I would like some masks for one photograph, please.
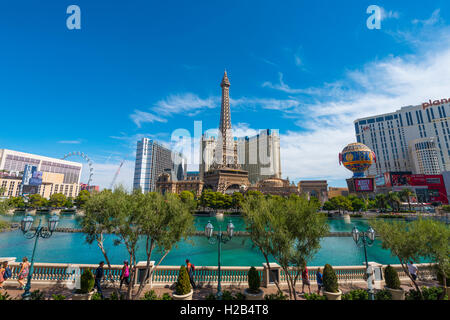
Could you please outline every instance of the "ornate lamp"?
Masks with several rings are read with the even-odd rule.
[[[55,231],[59,221],[59,217],[55,214],[54,213],[48,221],[48,228],[51,233],[53,233]]]
[[[358,243],[360,237],[360,233],[358,229],[355,226],[352,231],[352,235],[353,239],[355,242],[356,243]]]
[[[227,226],[227,232],[229,237],[232,238],[234,233],[234,228],[235,228],[232,222],[230,221]]]
[[[32,225],[34,221],[33,217],[30,215],[26,215],[21,222],[21,231],[22,229],[23,233],[27,233],[31,228]]]
[[[214,228],[210,221],[208,221],[208,223],[205,227],[205,234],[208,239],[210,239],[212,236]]]

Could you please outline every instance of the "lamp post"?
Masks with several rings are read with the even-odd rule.
[[[353,239],[357,245],[359,247],[363,246],[364,248],[365,259],[367,279],[368,283],[368,289],[371,300],[374,300],[374,298],[371,280],[371,275],[373,275],[369,272],[369,268],[367,256],[367,251],[366,246],[370,246],[374,243],[375,237],[375,232],[371,226],[366,232],[360,232],[355,226],[352,231],[352,235]]]
[[[27,283],[25,287],[25,291],[22,295],[24,300],[29,300],[31,293],[30,293],[32,274],[33,274],[34,258],[37,245],[39,237],[44,238],[48,238],[52,235],[56,228],[59,221],[59,217],[55,214],[50,217],[48,221],[48,229],[44,231],[44,228],[41,224],[42,219],[39,220],[38,226],[34,232],[30,231],[34,220],[30,215],[25,216],[21,222],[21,229],[26,239],[30,239],[35,238],[34,246],[31,259],[31,263],[27,279]]]
[[[218,279],[217,296],[218,301],[222,299],[221,283],[221,266],[220,262],[221,252],[221,244],[230,241],[233,236],[234,232],[234,224],[230,221],[227,226],[227,233],[226,235],[222,232],[219,223],[219,231],[216,237],[213,237],[213,233],[214,227],[209,220],[208,223],[205,227],[205,234],[210,244],[215,244],[217,241],[218,247]]]

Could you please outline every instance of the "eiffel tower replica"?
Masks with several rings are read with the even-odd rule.
[[[222,92],[221,113],[220,118],[218,143],[215,148],[215,160],[208,171],[204,175],[203,179],[205,188],[211,188],[215,191],[224,193],[228,190],[238,191],[243,189],[247,189],[250,185],[248,178],[248,171],[242,170],[238,163],[237,148],[233,138],[231,122],[229,91],[230,83],[225,70],[221,84]]]

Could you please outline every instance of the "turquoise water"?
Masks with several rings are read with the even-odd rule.
[[[39,240],[35,261],[41,262],[78,263],[97,263],[104,259],[95,242],[90,245],[85,242],[85,236],[81,233],[60,233],[56,232],[51,238]],[[363,248],[357,247],[351,237],[326,237],[321,241],[322,247],[309,264],[313,266],[323,266],[326,262],[335,265],[361,265],[364,261],[364,255]],[[179,243],[177,248],[173,249],[163,261],[162,265],[182,265],[187,257],[196,265],[212,266],[217,265],[217,244],[211,245],[205,237],[196,236],[187,241]],[[258,249],[253,247],[251,241],[246,237],[236,237],[222,246],[221,264],[227,266],[260,266],[266,261]],[[25,239],[20,230],[0,233],[0,257],[15,257],[20,258],[31,255],[34,241]],[[197,229],[202,230],[208,221],[212,223],[217,231],[219,223],[224,231],[229,220],[233,222],[237,230],[245,230],[243,219],[239,217],[226,218],[219,220],[213,217],[195,217],[195,224]],[[116,236],[108,235],[105,240],[105,247],[112,264],[121,264],[125,259],[129,259],[126,249],[123,245],[114,246],[113,240]],[[365,230],[369,227],[366,219],[354,218],[348,223],[343,219],[329,219],[330,231],[350,231],[355,225],[361,230]],[[399,262],[396,258],[391,257],[390,252],[381,248],[380,241],[375,241],[372,247],[368,247],[368,260],[384,264]],[[59,227],[77,227],[78,223],[73,215],[61,215]],[[0,216],[1,220],[20,222],[24,215],[17,214],[13,216]],[[141,242],[139,247],[137,256],[138,260],[145,260],[145,243]],[[46,224],[47,215],[39,215],[34,218],[36,225],[40,216]],[[158,261],[161,254],[156,251],[152,259]]]

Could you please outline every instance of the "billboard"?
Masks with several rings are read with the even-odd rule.
[[[39,171],[34,171],[32,174],[32,176],[29,181],[29,185],[34,186],[38,186],[42,184],[42,180],[43,172]]]
[[[376,176],[375,180],[375,184],[377,187],[381,187],[385,186],[386,183],[384,175],[379,175],[377,176]]]
[[[354,178],[354,183],[355,191],[358,192],[374,192],[374,179],[370,178],[356,178],[355,180]]]
[[[37,168],[38,167],[27,164],[24,167],[24,171],[22,179],[22,185],[25,186],[29,185],[30,180],[33,176],[33,174],[36,170],[37,172]]]

